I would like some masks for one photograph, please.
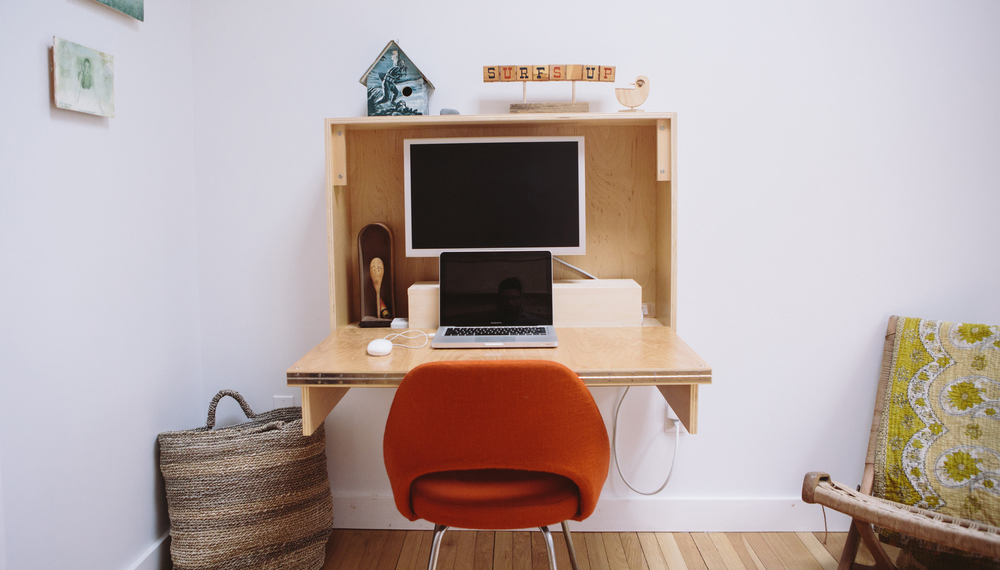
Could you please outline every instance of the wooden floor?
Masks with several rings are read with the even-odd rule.
[[[810,570],[835,570],[847,533],[830,533],[824,546],[824,533],[581,533],[572,534],[580,570]],[[327,556],[323,570],[423,570],[427,567],[431,546],[432,531],[343,530],[333,530],[327,546]],[[502,532],[448,531],[444,535],[437,570],[547,570],[549,565],[541,532]],[[553,532],[558,568],[567,570],[571,568],[561,532]],[[869,565],[875,563],[863,548],[858,561]],[[895,558],[898,550],[885,547],[891,558]]]

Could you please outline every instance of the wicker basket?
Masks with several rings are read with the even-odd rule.
[[[176,570],[231,569],[320,569],[324,564],[325,546],[333,525],[332,504],[325,456],[325,433],[322,425],[310,437],[302,436],[301,408],[282,408],[256,415],[239,393],[224,389],[214,397],[209,408],[206,426],[190,430],[159,433],[160,467],[164,476],[171,529],[171,556]],[[251,421],[213,431],[217,404],[224,395],[237,400]]]

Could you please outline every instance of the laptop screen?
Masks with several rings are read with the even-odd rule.
[[[497,326],[552,325],[552,264],[550,251],[518,251],[514,252],[442,252],[439,260],[440,298],[440,326]]]

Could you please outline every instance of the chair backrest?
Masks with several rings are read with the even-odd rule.
[[[574,519],[581,520],[592,513],[608,473],[610,453],[607,433],[603,419],[589,390],[575,373],[561,364],[540,360],[522,361],[457,361],[426,363],[411,370],[398,387],[387,421],[383,447],[385,463],[398,510],[412,521],[416,519],[409,503],[409,489],[414,479],[428,473],[474,469],[515,469],[553,473],[564,476],[575,482],[580,490],[580,511]]]
[[[889,324],[863,485],[878,497],[996,526],[1000,524],[1000,327],[995,326],[893,317]]]

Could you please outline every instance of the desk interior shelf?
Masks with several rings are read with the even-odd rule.
[[[656,385],[691,434],[697,431],[697,386],[711,382],[711,368],[676,335],[676,115],[672,113],[542,113],[506,115],[371,117],[329,119],[325,120],[329,274],[331,335],[287,371],[287,385],[302,387],[304,433],[312,433],[351,387],[395,387],[409,369],[423,361],[462,358],[543,358],[566,363],[590,386]],[[581,136],[585,137],[586,201],[586,255],[561,256],[565,261],[603,279],[631,279],[640,285],[648,316],[663,327],[558,328],[560,347],[555,349],[394,350],[390,356],[376,359],[365,354],[366,343],[385,334],[385,330],[359,329],[354,325],[361,317],[358,287],[359,263],[356,243],[358,232],[370,223],[383,223],[393,230],[394,252],[405,252],[403,140],[417,138],[532,136]],[[394,256],[395,316],[408,316],[407,289],[416,282],[438,281],[436,259]],[[555,280],[578,279],[577,274],[557,263],[554,268]]]
[[[393,230],[395,252],[405,252],[403,140],[411,138],[564,135],[584,136],[586,153],[586,255],[559,257],[602,279],[634,279],[642,288],[643,301],[661,324],[674,327],[676,322],[676,195],[672,181],[676,177],[674,113],[610,114],[528,114],[524,115],[373,117],[326,120],[328,231],[330,283],[330,316],[333,329],[361,320],[357,288],[358,263],[356,247],[357,233],[369,223],[384,223]],[[397,317],[408,315],[407,287],[418,281],[438,281],[436,259],[395,256],[395,296]],[[557,263],[554,269],[554,279],[578,279],[579,275]],[[503,176],[501,171],[483,176]]]

